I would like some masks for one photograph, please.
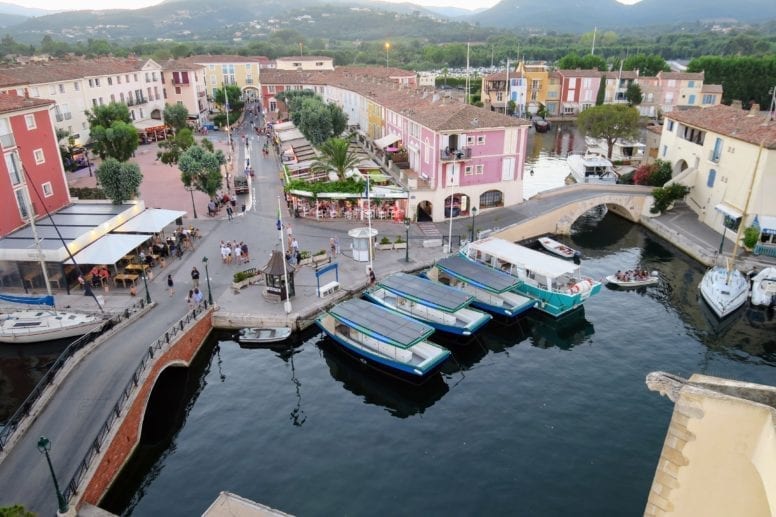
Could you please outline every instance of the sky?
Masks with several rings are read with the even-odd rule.
[[[126,9],[140,8],[158,4],[162,0],[69,0],[67,4],[67,10],[98,9]],[[500,0],[409,0],[413,3],[424,6],[447,6],[468,9],[488,8],[498,3]],[[62,0],[9,0],[14,4],[51,10],[62,10]],[[640,0],[616,0],[622,3],[627,4],[635,3]],[[397,2],[403,2],[408,0],[386,0]]]

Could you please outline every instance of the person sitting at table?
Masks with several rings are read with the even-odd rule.
[[[90,282],[91,282],[92,287],[99,287],[101,284],[101,279],[99,273],[99,269],[96,265],[92,270],[96,272],[94,273],[90,272],[91,276]]]
[[[96,264],[90,271],[89,274],[91,278],[93,278],[99,275],[99,268]]]
[[[110,273],[107,267],[108,266],[102,266],[99,271],[99,276],[101,281],[103,285],[107,285],[108,282],[110,278]]]
[[[153,266],[153,261],[154,261],[153,257],[149,254],[150,255],[145,255],[143,262],[150,267]]]

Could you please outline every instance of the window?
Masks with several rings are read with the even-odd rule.
[[[130,82],[130,78],[129,74],[125,74],[125,82],[129,83]]]
[[[52,85],[49,86],[49,94],[51,95],[55,95],[57,90],[56,91],[56,86],[52,84]]]
[[[477,145],[484,145],[485,143],[485,135],[478,135],[476,139],[477,141]]]
[[[33,97],[37,98],[40,97],[39,89],[36,87],[32,87],[30,91],[30,96]]]
[[[497,190],[491,190],[483,193],[480,197],[480,201],[479,205],[481,209],[503,205],[503,196],[501,192]]]
[[[475,142],[475,137],[471,135],[470,135],[466,137],[466,142],[468,146],[473,146]]]
[[[475,166],[475,175],[483,175],[484,173],[484,165],[482,164],[480,164]]]
[[[714,169],[710,169],[708,174],[707,181],[707,187],[712,188],[714,185],[715,180],[716,172]]]
[[[116,80],[117,84],[121,84],[121,77],[119,74],[117,77],[116,75]]]
[[[80,91],[80,82],[77,81],[73,83],[74,90],[76,91]]]
[[[179,95],[181,94],[181,88],[179,86],[175,86],[175,93]]]
[[[694,105],[695,103],[696,96],[694,95],[690,95],[688,100],[688,104],[690,105]]]
[[[152,75],[152,81],[155,82],[157,81],[157,72],[155,71],[153,71],[151,75]]]
[[[64,84],[58,84],[58,87],[59,93],[65,93],[65,88]]]
[[[720,138],[716,138],[713,150],[711,154],[711,160],[716,163],[718,163],[720,159],[721,154],[723,147],[723,140]]]
[[[674,127],[674,122],[673,120],[669,120],[668,123],[668,131],[671,132],[673,131]]]
[[[138,82],[138,74],[136,73],[134,73],[133,76],[134,81],[137,82]]]
[[[53,196],[53,190],[51,182],[46,182],[41,185],[44,195],[44,197],[49,197]]]
[[[0,121],[0,145],[4,148],[10,148],[16,146],[15,141],[8,119],[2,118]]]
[[[42,149],[34,149],[33,154],[36,165],[40,165],[44,163],[45,163],[45,158],[44,153]]]
[[[274,93],[276,92],[275,87],[275,85],[269,85],[267,86],[268,90],[268,93]]]
[[[123,92],[121,93],[120,94],[120,102],[123,103],[125,102],[125,97]]]
[[[687,84],[687,87],[690,88],[694,88],[695,86],[695,81],[693,80],[689,80]]]
[[[702,96],[702,104],[707,105],[713,105],[715,102],[715,96],[713,95],[707,94]]]
[[[19,162],[18,158],[15,152],[5,154],[5,160],[10,179],[12,185],[19,185],[21,182],[21,177],[22,171]]]
[[[20,215],[25,220],[29,218],[30,214],[27,202],[27,198],[24,188],[19,189],[15,190],[15,194]]]
[[[100,80],[99,78],[95,78],[94,80],[95,84],[95,86],[99,87],[100,85]]]
[[[470,165],[468,165],[464,167],[464,174],[465,176],[469,176],[473,175],[474,171],[472,166]]]
[[[150,82],[150,74],[149,72],[145,72],[145,82]]]
[[[112,77],[108,77],[107,80],[109,86],[111,86],[113,84]]]
[[[667,145],[663,145],[662,154],[662,155],[664,158],[667,154]]]
[[[28,130],[32,130],[36,128],[36,122],[34,114],[28,114],[26,115],[25,116],[25,121],[26,127]]]

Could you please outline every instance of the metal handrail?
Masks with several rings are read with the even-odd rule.
[[[119,417],[134,390],[138,387],[142,375],[152,361],[158,351],[167,346],[176,335],[183,330],[202,313],[208,310],[208,301],[203,301],[200,305],[191,310],[180,320],[172,326],[152,344],[148,348],[118,398],[111,411],[108,415],[75,472],[63,491],[64,498],[67,502],[78,492],[78,488],[90,466],[93,459],[99,452],[114,423]]]
[[[90,343],[105,331],[111,328],[123,320],[128,318],[131,312],[144,308],[145,304],[144,300],[140,300],[122,312],[112,316],[105,323],[98,332],[91,332],[82,336],[74,341],[64,349],[57,359],[38,382],[16,411],[8,420],[0,431],[0,451],[4,450],[10,438],[18,428],[23,419],[27,417],[34,405],[45,390],[53,381],[58,373],[64,366],[70,357]]]

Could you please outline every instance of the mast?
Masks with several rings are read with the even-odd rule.
[[[764,140],[761,140],[759,147],[757,157],[748,190],[743,214],[737,232],[732,256],[727,271],[726,283],[727,285],[730,281],[736,258],[738,247],[749,206],[755,182],[763,148],[764,146]]]
[[[40,245],[40,241],[37,232],[33,207],[29,193],[27,188],[24,188],[25,196],[25,202],[27,205],[30,225],[37,253],[45,283],[48,297],[53,297],[52,293],[44,257]]]
[[[465,104],[468,104],[469,100],[470,78],[470,42],[467,42],[467,54],[466,65],[467,69],[466,76],[466,89],[465,93],[466,97],[465,100]]]
[[[277,196],[278,206],[278,222],[277,226],[279,231],[280,237],[281,249],[280,251],[282,256],[284,280],[284,286],[286,293],[286,298],[284,304],[284,308],[287,314],[291,313],[292,309],[289,292],[288,279],[285,251],[284,236],[280,195]]]
[[[597,27],[594,27],[593,41],[592,42],[591,55],[594,55],[595,49],[595,44],[597,29]]]

